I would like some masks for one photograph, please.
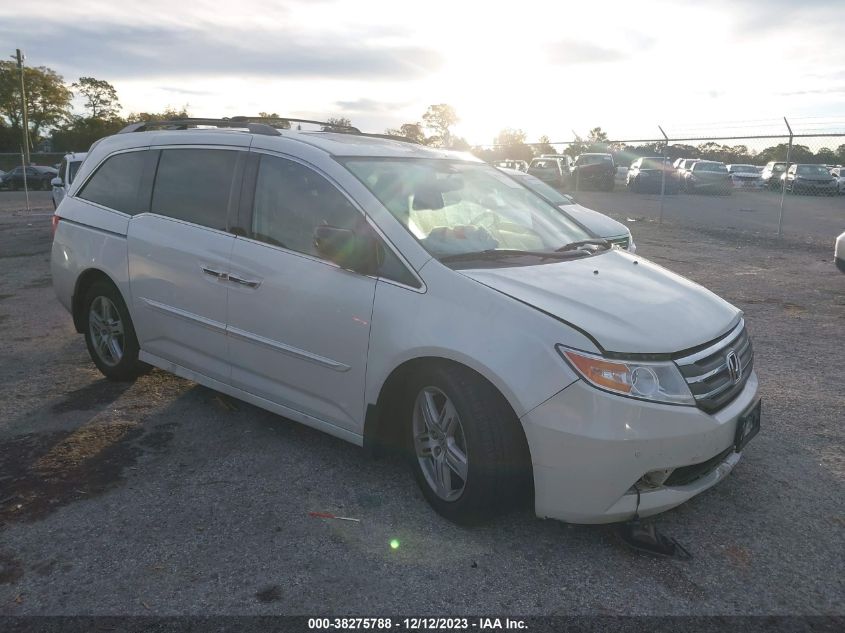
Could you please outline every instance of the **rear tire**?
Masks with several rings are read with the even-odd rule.
[[[518,419],[505,399],[494,386],[472,370],[451,363],[423,368],[409,382],[404,401],[405,436],[413,474],[425,498],[438,513],[456,523],[466,525],[477,524],[512,508],[519,499],[525,500],[529,491],[530,460],[527,445]]]
[[[148,370],[149,366],[139,361],[138,356],[140,349],[132,322],[124,301],[116,287],[111,283],[101,280],[93,283],[84,295],[81,319],[87,348],[93,361],[102,374],[110,381],[129,381]]]

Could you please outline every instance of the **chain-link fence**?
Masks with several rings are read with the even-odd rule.
[[[810,237],[828,241],[845,230],[845,132],[821,132],[817,130],[795,130],[784,120],[781,134],[751,126],[726,127],[718,131],[711,129],[673,129],[658,127],[659,136],[651,138],[610,140],[602,138],[484,146],[476,153],[490,163],[524,169],[569,194],[582,205],[630,221],[644,220],[667,221],[693,226],[738,229],[779,236]]]

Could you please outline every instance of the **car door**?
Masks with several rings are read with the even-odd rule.
[[[235,238],[228,230],[230,210],[236,209],[244,163],[247,155],[246,148],[230,147],[168,147],[159,151],[148,212],[132,216],[128,231],[129,274],[137,332],[141,348],[146,352],[219,381],[228,382],[230,371],[226,333],[229,259]]]
[[[360,434],[363,427],[364,395],[367,352],[376,279],[343,269],[319,257],[314,246],[314,230],[320,223],[359,230],[365,223],[364,215],[335,185],[309,165],[271,154],[252,152],[245,182],[242,223],[231,253],[228,328],[233,386],[332,426]]]

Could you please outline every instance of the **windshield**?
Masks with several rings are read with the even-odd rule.
[[[659,158],[644,158],[641,163],[640,169],[661,169],[662,160]]]
[[[485,164],[439,159],[372,159],[348,158],[343,163],[417,239],[425,249],[435,257],[487,251],[514,250],[551,252],[572,242],[591,239],[589,235],[556,208],[512,178]]]
[[[754,166],[750,165],[732,165],[729,170],[733,173],[752,173],[756,174],[757,170]]]
[[[824,166],[818,165],[799,165],[797,168],[797,173],[801,175],[826,176],[830,176],[830,172]]]
[[[693,167],[693,171],[704,172],[711,172],[726,173],[727,169],[723,163],[719,163],[697,162]]]
[[[604,163],[608,164],[612,163],[612,159],[610,155],[580,155],[576,161],[576,165],[587,165],[600,164]]]
[[[529,168],[534,169],[557,170],[558,166],[557,160],[549,159],[547,160],[533,160]]]
[[[82,161],[73,161],[69,163],[68,178],[68,184],[72,183],[74,178],[82,163]]]
[[[573,199],[555,189],[541,180],[528,174],[522,174],[524,175],[514,176],[515,179],[553,204],[557,206],[562,205],[571,205],[576,203]]]

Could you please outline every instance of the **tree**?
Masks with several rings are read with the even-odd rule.
[[[836,152],[837,160],[836,162],[840,164],[845,164],[845,144],[837,146]]]
[[[71,122],[53,130],[52,134],[53,150],[58,152],[77,151],[85,151],[98,139],[117,133],[127,122],[117,117],[106,119],[78,116],[73,118]]]
[[[422,144],[426,144],[427,140],[422,125],[418,122],[416,123],[407,123],[403,124],[397,129],[389,129],[385,130],[386,135],[401,136]]]
[[[352,127],[351,119],[344,117],[329,117],[326,121],[326,125],[321,126],[323,131],[333,131],[338,130],[342,131],[346,128]]]
[[[827,164],[835,164],[837,161],[837,156],[835,152],[829,148],[825,147],[821,147],[816,153],[816,161],[820,163]]]
[[[54,71],[46,67],[25,67],[24,75],[27,109],[30,128],[29,132],[33,142],[40,139],[41,131],[66,121],[70,114],[72,92],[63,84],[63,78]],[[20,92],[20,77],[16,63],[9,61],[0,61],[0,116],[13,128],[20,131],[22,119]]]
[[[494,160],[500,160],[509,159],[530,161],[534,157],[534,152],[532,148],[525,144],[526,136],[525,132],[521,129],[505,128],[493,139],[496,146],[494,150]]]
[[[85,98],[85,106],[90,112],[91,118],[108,120],[118,116],[121,108],[116,90],[109,82],[91,77],[80,77],[80,79],[71,86]]]
[[[131,113],[127,116],[126,123],[145,121],[165,121],[169,120],[189,118],[190,116],[188,109],[189,105],[187,103],[178,110],[171,106],[167,106],[163,112],[149,112]]]
[[[557,154],[557,150],[550,144],[550,139],[547,135],[543,135],[538,138],[539,143],[534,145],[534,149],[536,153],[541,155],[546,154]]]
[[[447,104],[438,104],[434,105],[430,105],[422,117],[423,122],[425,127],[434,133],[433,137],[428,139],[428,144],[440,147],[450,147],[452,139],[451,127],[459,120],[453,107]]]

